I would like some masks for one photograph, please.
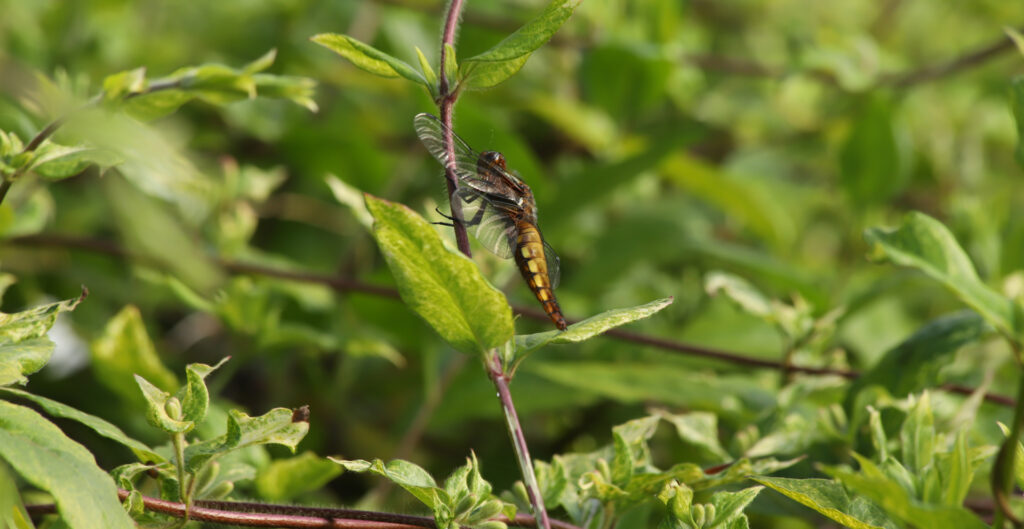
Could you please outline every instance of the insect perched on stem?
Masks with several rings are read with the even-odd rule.
[[[531,189],[514,173],[509,171],[502,153],[494,151],[475,152],[467,143],[452,132],[454,158],[453,165],[460,185],[451,199],[460,201],[465,225],[485,248],[503,258],[513,257],[522,275],[549,317],[560,330],[565,330],[567,326],[554,292],[559,280],[559,258],[544,240],[538,227],[536,205]],[[435,116],[422,113],[415,116],[414,125],[420,139],[430,152],[444,167],[448,167],[448,152],[445,147],[444,140],[446,126]]]

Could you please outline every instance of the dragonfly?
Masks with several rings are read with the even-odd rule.
[[[567,324],[554,293],[559,281],[559,259],[551,247],[545,242],[538,226],[537,210],[532,190],[515,172],[508,169],[505,158],[500,152],[490,151],[476,152],[461,138],[451,131],[454,158],[449,165],[449,156],[444,141],[446,131],[450,130],[435,115],[420,113],[414,117],[414,127],[421,141],[443,167],[453,166],[460,184],[451,199],[460,201],[466,228],[471,231],[482,246],[502,258],[514,258],[521,274],[548,316],[558,329],[565,331]]]

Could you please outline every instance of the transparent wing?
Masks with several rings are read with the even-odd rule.
[[[489,195],[504,196],[510,193],[497,183],[504,179],[521,182],[516,176],[496,168],[488,169],[489,174],[481,176],[478,172],[479,153],[475,152],[469,145],[452,131],[455,172],[460,181],[481,192]],[[448,167],[448,154],[444,146],[444,132],[447,127],[435,116],[425,113],[415,115],[414,122],[414,127],[420,140],[443,167]]]
[[[560,259],[550,245],[545,240],[543,243],[545,259],[546,259],[547,263],[549,278],[552,289],[554,289],[558,287],[560,280]]]
[[[517,231],[513,218],[506,212],[508,208],[497,202],[489,199],[480,193],[468,188],[460,188],[455,195],[461,203],[463,216],[467,230],[471,231],[482,246],[502,258],[511,258],[515,250]]]

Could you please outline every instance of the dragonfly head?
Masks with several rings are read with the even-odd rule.
[[[483,172],[495,169],[499,169],[502,171],[507,171],[507,165],[504,157],[500,152],[494,151],[485,151],[480,154],[478,162],[478,171]]]

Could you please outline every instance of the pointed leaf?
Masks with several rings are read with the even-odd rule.
[[[191,421],[182,421],[171,416],[168,412],[168,403],[172,398],[170,394],[158,388],[144,378],[138,375],[133,375],[146,401],[147,407],[146,419],[149,423],[167,433],[184,433],[192,430],[196,424]]]
[[[883,508],[886,512],[908,524],[935,529],[984,529],[988,527],[974,514],[960,506],[953,507],[924,503],[910,496],[904,486],[894,479],[887,476],[885,472],[869,460],[853,452],[853,455],[861,467],[859,472],[837,467],[822,467],[825,472],[838,480],[856,495],[861,495],[873,501]]]
[[[759,476],[749,478],[798,502],[851,529],[897,529],[897,525],[885,515],[880,508],[861,498],[851,498],[841,484],[830,480],[818,479],[799,479]]]
[[[1024,167],[1024,77],[1018,77],[1012,80],[1011,89],[1011,106],[1016,125],[1017,131],[1018,141],[1015,153],[1018,164]]]
[[[568,19],[582,0],[552,0],[541,14],[520,28],[487,51],[463,61],[461,65],[462,83],[468,88],[483,88],[493,86],[503,81],[518,71],[525,63],[531,53],[547,42]]]
[[[901,460],[908,466],[910,471],[919,476],[923,476],[925,469],[933,464],[935,454],[936,434],[933,416],[928,392],[924,392],[911,409],[901,428],[900,435],[901,446],[903,451]]]
[[[165,461],[165,459],[143,443],[128,436],[116,426],[98,417],[88,414],[56,401],[14,388],[0,388],[1,390],[33,402],[50,415],[76,421],[91,429],[100,435],[130,448],[141,461],[148,461],[158,463]]]
[[[863,389],[872,385],[879,385],[887,389],[893,397],[900,398],[940,383],[939,372],[953,360],[956,352],[963,346],[977,341],[992,329],[976,312],[965,310],[932,320],[894,348],[889,350],[874,366],[859,377],[852,383],[847,393],[846,408],[850,410],[857,394]]]
[[[90,347],[92,366],[101,382],[116,393],[122,398],[140,402],[137,385],[131,380],[133,375],[141,376],[163,391],[170,392],[178,389],[178,381],[174,374],[163,365],[147,332],[138,308],[129,304],[108,321],[101,336],[92,342]]]
[[[287,501],[306,493],[320,489],[335,477],[342,473],[342,469],[336,464],[311,452],[305,452],[297,456],[286,459],[276,460],[260,473],[255,483],[259,496],[268,501]]]
[[[978,276],[972,262],[946,227],[937,220],[919,212],[913,212],[906,215],[902,226],[893,230],[871,228],[865,231],[866,241],[872,245],[871,257],[918,269],[944,285],[1012,341],[1020,341],[1024,324],[1021,307],[984,284]]]
[[[429,473],[421,467],[410,462],[402,460],[392,460],[385,465],[382,460],[376,459],[372,461],[360,460],[346,460],[334,457],[328,458],[351,472],[372,472],[388,479],[409,492],[428,507],[434,509],[438,504],[439,500],[437,483]]]
[[[209,394],[205,382],[205,377],[225,363],[231,357],[226,357],[213,366],[199,363],[189,364],[186,368],[186,385],[179,390],[177,397],[180,401],[182,406],[182,419],[199,423],[205,418],[209,402]]]
[[[750,487],[736,492],[720,491],[712,495],[710,503],[715,507],[715,516],[707,523],[707,527],[714,527],[718,525],[725,525],[731,523],[734,519],[744,516],[743,511],[757,496],[763,487],[758,486],[756,487]]]
[[[86,448],[65,436],[62,431],[33,410],[0,400],[0,457],[30,484],[51,494],[61,517],[71,529],[90,529],[98,527],[113,529],[132,529],[136,526],[119,502],[114,482],[96,463],[92,455]]]
[[[54,345],[46,336],[60,313],[73,310],[87,295],[88,291],[84,289],[80,297],[37,307],[21,312],[9,314],[0,312],[0,387],[16,383],[24,385],[27,381],[26,376],[39,370],[49,361]]]
[[[38,174],[53,180],[74,176],[93,164],[100,166],[101,168],[119,164],[123,160],[116,154],[107,150],[83,145],[71,146],[65,146],[52,143],[48,141],[38,149],[30,167],[30,169]]]
[[[672,303],[674,298],[668,297],[635,307],[610,310],[571,325],[564,331],[550,331],[528,335],[519,335],[515,337],[515,354],[518,359],[548,344],[560,344],[581,342],[613,328],[646,318],[663,309]]]
[[[232,451],[246,447],[267,444],[274,444],[286,446],[294,452],[297,445],[305,436],[309,428],[309,422],[303,418],[299,418],[294,411],[286,408],[274,408],[262,416],[251,417],[239,410],[230,410],[228,414],[227,432],[220,437],[189,445],[185,450],[185,467],[188,472],[198,472],[207,461]]]
[[[365,71],[384,77],[401,77],[423,85],[429,88],[429,84],[424,77],[407,63],[358,40],[346,35],[329,33],[315,35],[311,40],[337,53]]]
[[[366,195],[366,204],[375,221],[373,234],[393,274],[403,301],[438,332],[453,348],[466,353],[481,353],[505,343],[512,337],[514,331],[511,310],[503,293],[493,287],[482,275],[474,263],[460,254],[446,249],[434,228],[420,216],[404,206]]]

